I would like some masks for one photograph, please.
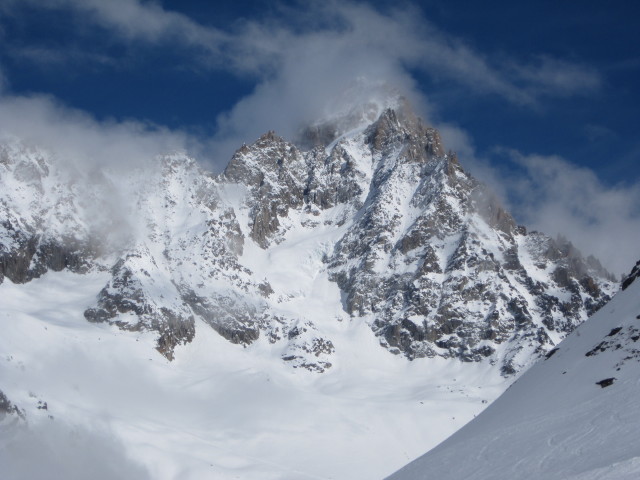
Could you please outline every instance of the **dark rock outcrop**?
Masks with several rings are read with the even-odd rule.
[[[635,265],[630,273],[623,281],[621,285],[622,290],[624,290],[628,288],[639,276],[640,278],[640,261],[638,261]]]
[[[98,296],[97,306],[85,310],[84,317],[91,322],[108,322],[128,331],[152,330],[158,333],[157,350],[170,361],[174,358],[174,349],[179,345],[191,342],[195,334],[194,318],[190,310],[183,305],[178,294],[171,298],[170,291],[178,292],[171,281],[161,283],[162,275],[157,271],[148,271],[138,266],[145,261],[149,252],[143,251],[136,254],[131,254],[117,262],[112,269],[112,279],[107,286],[102,289]],[[163,298],[153,298],[148,294],[151,289],[164,291]]]
[[[0,389],[0,421],[4,420],[8,416],[16,416],[23,419],[25,418],[25,412],[12,403]]]

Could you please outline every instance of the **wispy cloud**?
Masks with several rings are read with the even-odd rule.
[[[88,162],[113,166],[124,165],[131,165],[151,159],[156,155],[176,150],[200,151],[201,147],[197,140],[183,132],[175,131],[159,126],[134,120],[126,121],[99,121],[87,113],[64,106],[51,97],[43,95],[20,96],[0,93],[0,136],[5,135],[13,136],[28,142],[32,142],[57,153],[60,157],[79,164]]]
[[[257,75],[259,83],[267,81],[281,68],[287,68],[293,74],[291,60],[303,60],[307,65],[315,54],[322,56],[329,49],[338,49],[350,55],[349,60],[370,70],[369,61],[383,58],[393,62],[396,70],[406,72],[411,69],[421,69],[424,74],[453,81],[477,92],[496,94],[518,104],[534,104],[543,95],[570,95],[590,92],[599,87],[601,80],[598,73],[584,66],[545,55],[526,61],[512,58],[492,59],[461,40],[440,30],[416,8],[406,4],[383,12],[363,3],[330,1],[300,4],[296,7],[280,8],[278,17],[272,16],[258,20],[247,20],[224,30],[201,24],[186,15],[163,8],[159,3],[136,0],[52,0],[48,2],[33,0],[4,0],[5,8],[17,9],[26,4],[45,9],[69,9],[79,14],[82,22],[91,22],[110,32],[113,37],[132,44],[171,46],[180,45],[191,49],[193,60],[203,66]]]
[[[598,90],[602,85],[602,78],[596,70],[587,66],[547,56],[543,54],[527,64],[516,64],[512,66],[515,78],[524,81],[531,93],[537,95],[566,96],[580,94],[586,94]]]
[[[526,225],[552,235],[563,234],[586,254],[592,254],[602,261],[605,266],[618,274],[624,274],[640,257],[640,247],[637,241],[640,236],[640,184],[609,186],[600,181],[591,169],[576,165],[558,156],[525,155],[513,150],[503,150],[502,153],[508,155],[515,164],[523,169],[516,175],[497,174],[500,184],[507,189],[506,194],[511,200],[511,205],[519,220]]]
[[[153,43],[167,43],[175,41],[178,37],[180,42],[202,45],[213,45],[222,40],[216,30],[204,27],[193,21],[184,15],[164,9],[159,3],[148,1],[144,2],[137,0],[111,0],[107,2],[96,0],[51,0],[43,3],[37,0],[1,0],[0,7],[7,14],[14,12],[21,7],[28,6],[49,10],[72,9],[84,14],[83,22],[87,20],[110,30],[115,34],[130,41],[141,41]]]
[[[22,46],[11,49],[8,53],[11,57],[36,63],[45,69],[52,67],[54,68],[65,67],[70,63],[75,63],[92,64],[100,66],[109,66],[113,67],[117,66],[118,60],[105,54],[87,51],[77,47],[69,47],[62,50],[56,47],[42,46]]]
[[[603,140],[607,140],[616,139],[618,136],[616,132],[609,128],[605,126],[597,124],[587,124],[584,128],[584,132],[587,138],[591,142],[597,142]]]
[[[577,64],[547,56],[540,56],[528,62],[513,58],[493,58],[478,51],[461,40],[440,30],[424,16],[418,8],[405,4],[382,11],[364,3],[328,1],[276,7],[278,14],[239,22],[224,30],[199,23],[186,15],[164,8],[160,3],[137,0],[52,0],[48,2],[33,0],[2,0],[4,10],[18,15],[23,7],[73,12],[71,18],[83,25],[97,25],[101,35],[109,35],[112,41],[124,42],[130,49],[147,48],[181,49],[180,56],[197,68],[208,70],[214,75],[216,69],[249,78],[254,84],[253,91],[229,110],[219,116],[209,156],[218,167],[224,165],[237,146],[251,141],[270,128],[290,139],[300,127],[360,101],[378,97],[382,91],[394,90],[409,98],[426,121],[433,121],[427,95],[416,83],[416,72],[439,81],[440,88],[458,87],[462,95],[495,95],[520,106],[535,107],[547,96],[567,96],[592,92],[600,86],[601,80],[597,73]],[[83,55],[75,48],[53,52],[45,46],[22,46],[27,59],[44,64],[61,64],[64,56],[74,63],[80,61]],[[95,56],[109,69],[108,52],[86,52]],[[93,35],[93,29],[78,28],[78,35]]]

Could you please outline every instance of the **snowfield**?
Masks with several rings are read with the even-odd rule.
[[[478,417],[437,447],[391,476],[388,480],[449,479],[481,479],[616,480],[640,478],[640,351],[640,281],[635,281],[625,290],[618,293],[613,300],[559,344],[556,351],[530,369]]]
[[[198,325],[195,341],[181,349],[172,363],[154,349],[154,334],[124,332],[113,326],[86,322],[82,314],[106,279],[104,272],[81,275],[65,272],[50,272],[26,285],[15,285],[6,280],[0,287],[0,375],[3,392],[13,403],[26,411],[26,421],[8,415],[0,425],[0,472],[3,479],[71,478],[236,479],[364,479],[381,478],[436,444],[470,420],[503,390],[508,382],[486,364],[463,364],[457,360],[425,359],[410,362],[383,349],[367,324],[341,322],[336,366],[320,376],[302,369],[283,368],[281,358],[266,351],[274,347],[264,340],[245,348],[230,343],[205,325]]]

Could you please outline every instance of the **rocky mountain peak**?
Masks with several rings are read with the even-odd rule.
[[[259,187],[264,184],[265,180],[274,180],[287,175],[292,164],[300,160],[301,156],[300,152],[293,144],[286,141],[271,130],[257,139],[253,144],[242,146],[232,157],[223,173],[223,180],[234,183],[240,183],[250,187]]]
[[[325,147],[344,135],[357,130],[362,130],[376,121],[384,111],[389,109],[396,110],[411,110],[409,102],[397,92],[385,87],[378,91],[378,95],[362,97],[363,90],[355,86],[330,108],[328,113],[314,122],[301,128],[295,139],[295,143],[305,150],[310,150],[316,147]]]
[[[435,128],[426,127],[411,111],[387,109],[374,123],[365,130],[366,141],[373,153],[379,160],[415,163],[426,163],[433,159],[438,158],[450,162],[450,158],[446,157],[440,134]],[[450,169],[454,168],[452,163]]]
[[[160,163],[161,167],[160,167],[163,175],[178,175],[183,174],[186,172],[192,172],[200,170],[196,160],[184,153],[174,152],[174,153],[162,155],[157,159]]]
[[[447,154],[438,131],[424,124],[405,103],[399,102],[391,108],[372,108],[315,129],[312,149],[285,140],[272,131],[238,149],[221,175],[214,176],[200,169],[195,161],[181,154],[166,155],[150,170],[144,166],[122,178],[105,173],[118,188],[80,188],[81,183],[63,180],[55,159],[11,147],[0,149],[2,223],[0,230],[0,281],[26,282],[50,270],[68,269],[78,273],[93,269],[109,272],[110,278],[84,316],[91,322],[107,322],[129,332],[148,330],[158,332],[157,349],[169,360],[194,338],[199,320],[239,346],[264,341],[290,365],[319,372],[330,367],[337,352],[330,322],[344,320],[368,324],[385,349],[409,359],[435,356],[497,365],[505,376],[517,372],[544,353],[609,299],[616,287],[595,259],[585,259],[571,244],[518,226],[493,193],[464,170],[455,154]],[[94,216],[101,197],[116,205],[109,192],[118,192],[125,208],[131,240],[115,249],[104,240],[112,227],[96,230],[86,219]],[[331,314],[321,315],[328,304],[335,307]],[[317,312],[299,306],[322,305]]]

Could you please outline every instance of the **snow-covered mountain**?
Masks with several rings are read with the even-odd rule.
[[[120,441],[159,478],[201,478],[205,470],[222,478],[370,478],[387,474],[452,433],[495,398],[517,374],[556,346],[573,329],[608,301],[618,285],[593,257],[585,258],[569,243],[517,225],[489,189],[462,168],[455,154],[447,153],[437,131],[424,125],[404,103],[373,113],[371,109],[315,125],[301,133],[300,147],[270,132],[237,151],[222,174],[213,176],[184,154],[173,154],[125,168],[75,163],[16,139],[6,139],[0,148],[0,321],[1,406],[8,416],[43,421],[51,414],[57,424],[92,430],[95,417],[105,419],[100,428],[115,431],[117,449]],[[175,440],[148,439],[155,430]]]
[[[429,453],[411,463],[389,478],[394,480],[441,479],[588,479],[635,479],[640,477],[640,446],[637,441],[640,428],[640,407],[637,401],[640,391],[640,261],[623,283],[624,289],[607,305],[547,354],[547,358],[532,367],[479,416]]]
[[[332,364],[333,342],[301,307],[301,300],[329,304],[340,300],[343,307],[328,320],[357,319],[370,325],[387,349],[410,358],[439,356],[498,363],[504,374],[514,374],[548,349],[607,301],[615,288],[610,277],[593,257],[585,260],[570,244],[518,226],[489,190],[461,168],[455,154],[446,154],[437,131],[424,125],[404,106],[384,111],[373,124],[333,139],[331,143],[305,152],[271,132],[237,151],[222,175],[215,177],[202,171],[193,160],[179,155],[166,156],[153,165],[116,177],[107,169],[85,172],[62,172],[55,159],[13,143],[2,149],[2,236],[0,274],[16,283],[24,283],[51,269],[84,272],[94,268],[111,270],[111,277],[85,315],[88,321],[113,323],[126,330],[152,330],[158,333],[158,350],[171,360],[177,347],[194,339],[194,318],[199,317],[230,341],[248,346],[262,335],[282,347],[282,357],[293,365],[323,371]],[[334,292],[324,297],[311,291],[310,279]],[[129,211],[105,213],[102,206]],[[95,222],[96,211],[105,217]],[[118,233],[126,238],[108,239]]]

